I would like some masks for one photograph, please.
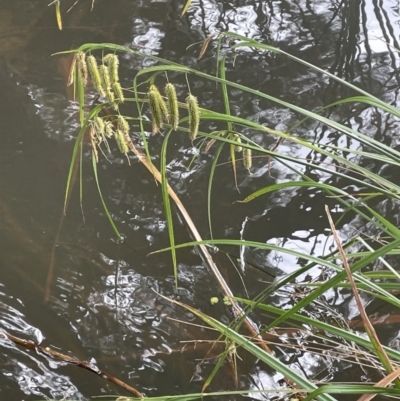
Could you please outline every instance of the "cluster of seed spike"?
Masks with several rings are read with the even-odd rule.
[[[149,104],[152,116],[152,133],[153,135],[159,132],[162,127],[164,122],[170,123],[173,129],[177,130],[179,119],[179,108],[176,91],[174,85],[168,82],[165,87],[165,94],[166,102],[155,85],[151,85],[148,92],[148,96]],[[190,93],[186,100],[189,116],[189,135],[192,141],[197,137],[198,130],[200,119],[200,113],[197,98]]]
[[[68,82],[68,86],[74,82],[74,76],[75,70],[84,86],[88,81],[88,75],[90,75],[93,85],[100,96],[107,99],[114,109],[118,111],[118,104],[124,102],[124,97],[121,85],[119,79],[119,75],[118,71],[119,67],[119,58],[114,54],[108,54],[103,57],[102,64],[99,66],[96,59],[93,55],[86,56],[84,52],[80,51],[75,54]]]
[[[107,139],[114,137],[114,138],[121,153],[126,155],[129,151],[132,144],[129,134],[129,125],[127,121],[123,116],[119,115],[114,122],[115,124],[109,120],[105,120],[97,116],[92,119],[89,124],[89,133],[90,141],[95,159],[98,161],[98,147],[102,152],[100,145],[103,144],[109,153],[110,149]]]
[[[108,54],[103,57],[103,64],[99,66],[93,54],[86,57],[84,52],[77,52],[75,56],[71,71],[75,69],[82,83],[86,85],[89,75],[98,94],[103,97],[117,110],[119,102],[124,102],[124,98],[118,75],[119,61],[115,54]],[[114,137],[121,153],[127,154],[132,144],[129,134],[129,124],[123,116],[119,115],[114,124],[108,120],[104,120],[98,116],[94,117],[89,126],[89,136],[94,156],[98,162],[98,153],[97,148],[101,149],[100,145],[104,144],[107,150],[111,151],[106,138]],[[179,106],[176,91],[173,84],[167,83],[165,87],[165,100],[155,85],[151,85],[148,92],[148,97],[152,118],[152,135],[158,133],[162,127],[164,122],[170,123],[173,129],[177,130],[179,119]],[[192,142],[196,139],[200,121],[200,111],[196,97],[190,93],[186,99],[189,124],[189,136]],[[234,149],[238,152],[243,152],[243,162],[246,169],[250,170],[252,166],[252,150],[247,148],[243,149],[240,135],[236,133],[232,136],[237,144]],[[69,84],[73,82],[74,74],[70,73]]]

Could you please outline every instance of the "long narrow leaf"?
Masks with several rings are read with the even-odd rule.
[[[99,194],[103,207],[104,210],[109,221],[111,226],[118,238],[121,238],[121,235],[118,230],[109,212],[103,197],[102,194],[98,178],[97,169],[97,164],[95,158],[95,156],[92,152],[92,163],[95,180]]]
[[[173,226],[173,221],[171,208],[169,195],[168,190],[168,185],[166,167],[166,156],[168,141],[172,131],[172,129],[168,131],[168,132],[164,139],[161,152],[160,170],[162,179],[161,183],[162,185],[162,194],[166,218],[167,226],[171,248],[171,253],[174,273],[175,283],[176,289],[178,286],[178,272],[176,255],[175,242],[175,238]]]
[[[304,325],[325,331],[338,337],[354,343],[367,349],[373,351],[373,346],[369,340],[346,329],[346,330],[336,326],[321,321],[321,320],[309,318],[303,315],[297,313],[293,313],[290,318],[292,320]],[[256,303],[251,300],[240,298],[235,298],[240,302],[245,304],[280,316],[284,315],[286,311],[276,307],[262,303]],[[400,352],[384,345],[385,350],[391,358],[400,361]]]
[[[202,244],[217,245],[240,246],[245,246],[285,253],[301,258],[332,269],[339,273],[319,288],[314,291],[287,312],[289,318],[290,312],[296,312],[300,309],[308,304],[328,290],[331,286],[336,284],[343,280],[346,276],[346,272],[340,267],[335,264],[324,259],[315,256],[302,253],[288,248],[284,248],[277,246],[258,242],[241,240],[232,240],[216,239],[212,240],[190,242],[183,244],[175,245],[176,249],[192,246],[198,246]],[[368,254],[362,259],[356,262],[352,267],[352,272],[354,273],[366,266],[378,258],[395,248],[400,247],[400,238]],[[369,285],[370,289],[374,289],[378,294],[382,294],[385,300],[400,308],[400,300],[393,295],[383,290],[376,284],[366,279],[361,275],[354,274],[355,278],[362,283]],[[269,329],[280,323],[285,319],[271,323]],[[151,253],[155,253],[168,251],[172,248],[165,248]]]

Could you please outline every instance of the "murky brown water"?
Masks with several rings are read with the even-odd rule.
[[[215,66],[215,45],[211,46],[202,60],[197,60],[199,46],[188,46],[225,29],[270,43],[353,82],[389,102],[398,104],[399,56],[386,42],[398,47],[400,7],[397,1],[360,0],[270,1],[196,1],[182,21],[178,17],[184,1],[160,1],[96,0],[94,10],[90,12],[91,0],[82,0],[66,15],[66,11],[73,1],[63,1],[64,30],[57,30],[53,7],[47,7],[48,1],[0,0],[0,128],[2,132],[0,153],[0,326],[13,334],[50,345],[88,361],[132,384],[148,395],[176,394],[199,391],[215,361],[198,364],[206,350],[175,352],[184,341],[213,337],[206,330],[184,326],[167,318],[194,321],[190,314],[154,296],[153,288],[168,296],[176,296],[169,254],[147,256],[150,252],[169,245],[160,189],[134,158],[130,167],[122,157],[114,156],[111,164],[102,160],[99,167],[104,197],[126,242],[118,245],[103,212],[92,175],[89,157],[85,153],[84,170],[83,221],[75,189],[56,252],[56,263],[50,303],[43,303],[50,253],[62,213],[65,185],[73,143],[78,129],[77,112],[65,87],[66,67],[61,58],[51,54],[90,42],[112,42],[129,46],[142,46],[144,51],[213,73]],[[292,171],[273,163],[270,175],[264,159],[254,159],[253,176],[239,168],[237,194],[228,163],[217,169],[213,194],[214,238],[247,238],[320,255],[325,244],[327,225],[323,209],[327,200],[318,190],[292,190],[275,193],[248,205],[231,204],[265,184],[291,179]],[[73,366],[64,365],[0,340],[0,398],[9,400],[75,399],[108,394],[128,395],[99,377]],[[254,53],[236,58],[235,67],[229,66],[229,78],[312,110],[348,94],[347,90],[287,59]],[[187,171],[194,152],[189,139],[179,136],[170,144],[169,165],[170,180],[203,235],[207,238],[206,192],[212,154],[201,154]],[[179,298],[227,322],[231,318],[223,306],[210,307],[209,298],[217,293],[217,287],[197,253],[188,250],[179,252]],[[265,283],[298,267],[299,261],[289,255],[242,249],[246,268],[245,283],[250,296],[255,296]],[[390,145],[399,145],[399,122],[373,108],[341,109],[336,118]],[[281,130],[297,121],[298,116],[269,102],[255,100],[232,90],[232,110],[239,115]],[[285,353],[279,349],[283,359],[298,369],[298,362],[311,377],[340,380],[352,365],[313,356],[305,352]],[[275,388],[278,377],[250,358],[243,358],[239,368],[239,388]],[[192,89],[203,107],[223,110],[214,85],[192,81]],[[325,296],[325,302],[349,319],[356,313],[347,292],[333,291]],[[236,295],[245,295],[241,282],[224,253],[215,256]],[[323,142],[342,143],[344,139],[323,127],[310,125],[301,134]],[[126,56],[121,62],[123,84],[129,86],[135,72],[144,64]],[[226,367],[211,388],[215,390],[235,388],[231,369]],[[299,157],[314,157],[292,144],[285,144],[280,151]],[[293,303],[289,293],[273,297],[270,302],[283,308]],[[176,219],[177,243],[189,240],[186,228]],[[275,139],[248,132],[250,137],[262,145],[272,144]],[[399,326],[384,334],[386,343],[396,344]],[[341,226],[344,236],[356,222],[351,215]],[[327,175],[319,179],[343,187],[349,184]],[[365,380],[365,372],[353,368],[354,381]],[[161,138],[151,138],[154,155],[160,149]],[[114,285],[116,268],[119,273],[117,290]],[[238,249],[228,249],[236,261]],[[382,166],[370,165],[376,172]]]

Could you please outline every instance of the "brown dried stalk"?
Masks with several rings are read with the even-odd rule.
[[[101,370],[95,366],[87,362],[83,361],[71,356],[63,354],[49,347],[45,347],[41,346],[30,340],[26,340],[15,336],[1,329],[0,334],[14,343],[28,349],[34,350],[39,354],[44,354],[45,356],[60,360],[67,363],[75,365],[94,373],[97,375],[102,377],[115,384],[139,398],[144,398],[144,395],[136,389],[112,375],[108,373]]]
[[[386,376],[374,385],[374,387],[379,387],[383,388],[388,386],[389,385],[400,376],[400,369],[396,369],[396,370]],[[374,398],[377,394],[364,394],[356,401],[369,401]]]
[[[391,371],[387,373],[393,373],[394,369],[389,357],[383,347],[372,324],[371,323],[363,305],[356,286],[345,252],[343,248],[333,221],[328,207],[326,204],[325,209],[327,215],[334,239],[344,266],[356,303],[366,331],[372,342],[373,339],[379,350],[381,362],[386,365],[386,368]]]

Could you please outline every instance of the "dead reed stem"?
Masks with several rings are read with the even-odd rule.
[[[56,359],[61,360],[67,363],[75,365],[94,373],[97,375],[102,377],[115,384],[139,398],[144,398],[144,395],[136,389],[121,380],[110,374],[101,370],[95,366],[87,362],[83,361],[71,356],[63,354],[49,347],[44,347],[39,345],[32,341],[23,339],[12,335],[5,331],[1,329],[0,334],[15,344],[22,346],[25,348],[33,350],[40,354]]]
[[[244,313],[242,308],[238,305],[237,301],[233,298],[233,294],[218,268],[215,264],[207,248],[204,244],[200,244],[199,247],[204,258],[215,277],[224,295],[228,298],[231,303],[234,314],[237,319],[244,319],[244,324],[254,338],[258,343],[260,347],[270,354],[272,354],[272,350],[268,346],[263,340],[255,324]],[[168,185],[168,194],[174,202],[183,216],[190,231],[195,240],[199,242],[203,241],[196,227],[181,201],[169,184]],[[147,158],[143,151],[130,142],[128,145],[131,151],[136,155],[138,159],[149,171],[159,183],[162,183],[162,177],[159,171]]]

